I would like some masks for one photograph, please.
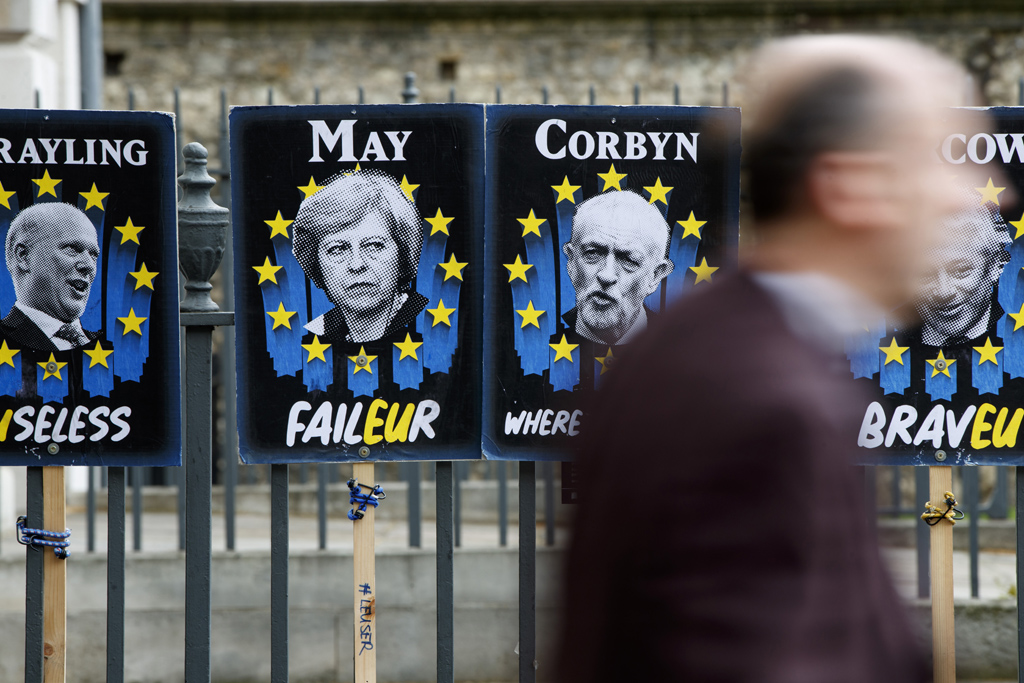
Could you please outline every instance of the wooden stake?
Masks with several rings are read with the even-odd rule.
[[[953,581],[953,524],[945,519],[931,527],[930,536],[931,546],[930,559],[934,679],[935,683],[956,683],[955,656]],[[931,504],[945,510],[944,493],[952,490],[952,472],[950,467],[931,466],[929,470],[929,494]]]
[[[64,683],[66,668],[65,660],[66,644],[66,560],[58,559],[51,548],[44,548],[40,551],[45,553],[44,568],[44,683]],[[62,532],[66,529],[65,476],[63,467],[43,467],[43,492],[44,506],[43,529]]]
[[[375,649],[376,642],[375,619],[376,614],[374,513],[375,509],[368,505],[363,519],[353,522],[355,609],[355,636],[354,679],[355,683],[375,683],[377,678]],[[362,484],[372,486],[376,485],[373,462],[360,462],[353,465],[353,476]],[[362,489],[361,493],[367,493],[367,489]]]

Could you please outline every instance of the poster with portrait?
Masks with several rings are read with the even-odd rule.
[[[4,239],[6,270],[0,277],[0,465],[39,465],[165,466],[180,464],[180,385],[174,125],[172,115],[148,112],[6,110],[0,113],[0,232]]]
[[[938,227],[935,243],[923,252],[927,266],[920,282],[921,296],[866,326],[863,333],[846,341],[850,371],[869,395],[858,434],[859,460],[866,464],[915,465],[1024,464],[1024,341],[1024,108],[990,108],[989,125],[972,129],[968,126],[935,143],[942,164],[957,186],[956,211]]]
[[[248,463],[380,460],[442,460],[480,457],[480,397],[483,253],[483,107],[479,105],[424,105],[236,107],[230,113],[236,306],[239,440],[242,459]]]
[[[485,318],[484,454],[489,458],[552,460],[568,458],[572,441],[585,427],[585,403],[644,328],[680,297],[734,265],[738,240],[740,116],[736,108],[501,105],[487,108],[487,290]]]

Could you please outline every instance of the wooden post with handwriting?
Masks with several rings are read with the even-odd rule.
[[[953,522],[942,519],[931,527],[930,536],[931,549],[930,558],[934,681],[938,683],[956,683],[955,656],[953,581]],[[945,492],[952,490],[952,472],[949,466],[930,466],[929,471],[929,494],[932,505],[943,507]]]
[[[57,557],[50,547],[37,549],[45,553],[44,566],[44,677],[44,683],[64,683],[66,668],[65,658],[66,644],[66,560]],[[43,529],[62,532],[66,529],[65,476],[64,467],[43,467],[43,498],[44,506]]]
[[[377,678],[375,649],[375,618],[376,614],[375,601],[375,547],[374,528],[375,508],[368,504],[363,518],[354,522],[353,540],[354,550],[353,557],[355,598],[354,645],[355,649],[354,664],[354,683],[376,683]],[[353,465],[353,476],[358,482],[372,486],[376,485],[373,462],[360,462]]]

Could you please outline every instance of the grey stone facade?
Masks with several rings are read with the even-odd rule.
[[[387,2],[275,2],[150,0],[146,2],[104,1],[104,40],[109,62],[105,90],[107,107],[124,108],[131,87],[138,108],[172,110],[174,88],[180,86],[185,139],[202,141],[216,155],[220,87],[226,89],[229,104],[264,104],[272,87],[276,104],[309,103],[317,86],[325,103],[355,102],[361,85],[368,103],[399,102],[404,72],[416,71],[422,101],[448,101],[452,87],[460,101],[492,102],[499,84],[504,102],[539,102],[547,85],[552,103],[586,103],[593,84],[598,103],[632,104],[634,83],[639,85],[642,103],[671,104],[676,84],[683,104],[721,104],[723,82],[731,82],[741,62],[765,39],[803,32],[877,32],[915,37],[960,60],[972,71],[988,104],[1016,104],[1019,78],[1024,75],[1024,6],[987,1],[984,11],[958,1],[806,0],[786,3],[718,0],[587,2],[576,0],[473,2],[467,0]],[[742,105],[742,88],[730,87],[730,103]]]

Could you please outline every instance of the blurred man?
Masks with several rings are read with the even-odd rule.
[[[0,333],[14,345],[45,351],[67,350],[80,347],[97,338],[98,333],[84,330],[79,319],[86,307],[97,268],[99,253],[96,229],[83,212],[68,204],[53,202],[33,205],[21,211],[11,224],[6,237],[6,264],[11,275],[16,295],[16,303],[0,324]]]
[[[644,298],[653,293],[673,268],[673,263],[666,256],[670,234],[669,226],[659,210],[634,192],[620,191],[595,196],[581,203],[575,211],[570,239],[562,248],[567,256],[566,266],[576,294],[576,307],[565,314],[566,324],[580,336],[591,341],[612,345],[627,343],[647,327],[649,311],[643,306]]]
[[[760,242],[738,272],[682,299],[635,341],[607,377],[598,405],[588,412],[579,457],[581,472],[580,504],[567,571],[559,683],[630,681],[910,683],[926,680],[927,671],[882,564],[864,507],[862,479],[850,463],[860,419],[858,400],[842,350],[844,337],[915,296],[934,225],[961,206],[932,150],[943,139],[943,107],[958,104],[965,78],[952,64],[914,44],[877,37],[801,37],[772,45],[755,55],[744,115],[750,126],[744,140],[751,204]]]

